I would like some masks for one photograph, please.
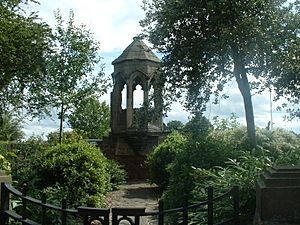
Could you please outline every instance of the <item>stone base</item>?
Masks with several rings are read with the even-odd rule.
[[[100,149],[104,152],[106,156],[117,161],[122,165],[123,165],[128,174],[128,178],[131,180],[145,179],[149,178],[149,172],[145,162],[147,154],[151,152],[155,147],[161,143],[168,133],[166,132],[146,132],[138,131],[140,132],[131,131],[133,132],[115,133],[111,133],[108,138],[104,139],[100,144]]]
[[[256,216],[255,220],[257,225],[261,224],[262,225],[276,224],[280,225],[287,224],[300,224],[300,202],[299,198],[300,194],[300,167],[275,167],[269,169],[264,173],[262,174],[260,179],[257,184],[256,205]]]

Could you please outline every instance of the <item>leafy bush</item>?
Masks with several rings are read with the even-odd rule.
[[[105,206],[105,194],[110,191],[117,188],[119,184],[125,180],[126,176],[125,171],[115,162],[106,158],[99,149],[83,141],[72,144],[66,144],[50,146],[39,138],[32,138],[24,143],[5,143],[5,145],[0,145],[10,155],[15,155],[9,159],[12,163],[12,173],[15,184],[19,190],[23,183],[27,183],[28,189],[28,195],[40,199],[43,192],[47,193],[47,202],[56,205],[60,206],[62,199],[67,199],[68,208],[79,206],[88,206],[101,207]],[[58,224],[61,215],[49,210],[47,220],[53,224]],[[41,208],[30,207],[30,218],[38,219],[41,212]],[[16,210],[23,210],[17,207]]]
[[[203,201],[207,199],[207,188],[210,186],[214,187],[214,195],[219,196],[225,193],[235,185],[239,186],[240,204],[242,224],[246,224],[248,220],[253,218],[255,207],[255,184],[261,172],[273,164],[268,157],[264,156],[257,157],[246,151],[244,154],[237,159],[230,159],[224,167],[218,167],[208,170],[199,168],[195,168],[192,175],[195,183],[194,188],[192,191],[192,201]],[[233,208],[232,201],[223,200],[214,205],[215,220],[220,222],[222,219],[231,217]],[[196,216],[194,213],[191,217],[195,224],[206,224],[199,221],[196,222]]]
[[[0,114],[0,141],[15,141],[20,140],[24,137],[24,133],[22,130],[22,122],[23,122],[22,118],[15,116],[12,113],[8,112],[9,113],[4,113]]]
[[[108,169],[108,161],[100,151],[96,148],[83,141],[78,143],[57,145],[47,149],[36,162],[32,169],[34,172],[30,181],[32,188],[36,188],[39,190],[47,189],[48,193],[58,199],[66,198],[71,205],[77,206],[82,205],[103,206],[105,194],[111,190],[112,188],[110,181],[111,178]]]
[[[178,153],[168,169],[170,176],[170,180],[169,185],[163,196],[166,207],[173,208],[182,205],[182,196],[186,196],[195,201],[200,201],[207,198],[206,188],[210,185],[214,186],[217,192],[216,195],[223,193],[231,188],[235,184],[240,186],[241,203],[243,211],[242,212],[245,217],[252,216],[255,205],[255,184],[261,171],[272,165],[299,165],[300,161],[300,140],[294,133],[286,131],[282,129],[275,129],[270,131],[266,129],[258,129],[257,134],[259,147],[252,152],[248,143],[247,132],[245,127],[239,126],[229,126],[223,120],[220,128],[211,129],[207,137],[189,140],[183,151]],[[226,214],[229,202],[224,202],[217,208],[216,215],[225,216]],[[194,224],[206,224],[199,221],[204,217],[199,218],[199,214],[193,214],[194,217],[200,220]]]
[[[32,172],[32,165],[41,155],[47,148],[49,146],[39,137],[31,137],[25,142],[10,143],[6,146],[7,152],[6,150],[7,158],[11,163],[12,169],[12,178],[18,188],[25,182],[27,182]]]
[[[266,152],[267,151],[269,155],[270,158],[271,156],[273,161],[278,159],[283,160],[282,156],[284,155],[282,154],[288,154],[288,152],[292,152],[296,151],[300,149],[300,140],[298,136],[294,133],[281,128],[271,129],[273,130],[263,129],[257,129],[257,142],[261,149],[262,150]],[[290,163],[289,159],[288,160]]]
[[[170,175],[168,169],[170,165],[181,151],[183,151],[187,143],[187,139],[183,135],[176,131],[175,131],[168,135],[166,139],[148,155],[147,162],[150,172],[150,181],[157,184],[163,189],[167,188],[169,181]]]
[[[11,171],[11,165],[9,161],[2,155],[0,153],[0,170],[4,170],[5,172],[9,174]]]
[[[107,170],[110,176],[110,181],[112,188],[112,190],[116,190],[119,186],[121,184],[124,182],[125,182],[127,176],[126,172],[123,168],[123,166],[119,165],[117,162],[113,160],[107,159]]]
[[[83,132],[76,131],[72,130],[73,131],[67,131],[63,132],[63,138],[62,142],[65,144],[69,144],[77,142],[84,139],[85,138],[87,138],[87,135]],[[59,144],[59,131],[54,131],[56,132],[52,132],[47,135],[47,140],[48,144],[53,146]]]
[[[207,118],[201,115],[197,114],[188,121],[185,125],[183,129],[184,134],[185,134],[194,140],[197,139],[207,136],[210,130],[213,126],[212,125]]]
[[[207,169],[211,168],[215,166],[223,166],[229,157],[237,158],[241,153],[235,149],[228,146],[224,143],[222,139],[216,140],[208,135],[208,137],[194,141],[190,140],[185,147],[184,151],[180,152],[169,168],[170,176],[170,182],[168,187],[164,195],[165,202],[167,208],[172,208],[180,206],[183,202],[181,196],[189,196],[194,187],[194,180],[192,176],[193,169],[194,167]]]

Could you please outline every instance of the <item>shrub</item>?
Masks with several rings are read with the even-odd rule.
[[[50,146],[39,138],[32,137],[26,143],[7,143],[0,145],[10,157],[9,159],[12,163],[12,169],[13,181],[19,190],[23,183],[27,183],[29,196],[40,199],[43,192],[46,192],[48,203],[60,206],[62,199],[66,199],[68,204],[68,208],[76,207],[81,205],[84,206],[101,207],[105,206],[105,194],[110,191],[117,188],[119,184],[125,180],[125,171],[115,162],[106,158],[99,149],[83,141],[72,144],[66,144]],[[60,214],[50,210],[47,214],[47,221],[52,224],[60,223]],[[33,219],[39,220],[41,213],[41,208],[31,206],[28,216]],[[15,210],[22,210],[21,207],[16,207]],[[70,224],[77,224],[75,220]]]
[[[32,166],[33,162],[38,159],[48,146],[40,137],[30,137],[26,142],[8,143],[6,146],[6,151],[7,159],[11,162],[12,170],[12,178],[15,183],[19,189],[19,186],[28,181],[30,176],[32,172]]]
[[[282,155],[292,151],[292,152],[297,151],[300,147],[300,140],[298,136],[294,133],[281,128],[278,128],[270,130],[266,129],[260,129],[262,128],[258,129],[257,130],[257,142],[260,147],[262,151],[268,151],[269,155],[269,157],[272,157],[272,160],[276,160],[280,158],[281,161],[282,159]]]
[[[300,157],[299,138],[294,133],[281,129],[268,130],[266,129],[258,129],[257,132],[258,142],[260,146],[258,151],[252,153],[249,151],[245,151],[241,156],[236,159],[230,159],[223,167],[215,167],[208,170],[200,168],[195,169],[193,172],[194,187],[191,196],[195,201],[205,200],[207,196],[206,190],[208,186],[214,186],[217,195],[220,195],[230,189],[234,185],[238,185],[240,189],[240,206],[242,218],[243,219],[242,223],[245,224],[253,218],[255,207],[255,191],[256,183],[260,174],[267,168],[274,165],[299,165],[300,161]],[[215,205],[215,215],[223,218],[231,212],[228,209],[232,210],[230,203],[225,201],[220,204]],[[199,215],[192,215],[193,220],[199,219]],[[203,224],[199,222],[193,221],[198,224]]]
[[[2,155],[0,153],[0,170],[4,170],[8,175],[11,171],[11,165],[9,161]]]
[[[261,172],[273,164],[268,157],[264,156],[257,157],[246,151],[242,156],[237,159],[230,159],[225,167],[219,167],[208,170],[197,168],[193,171],[193,176],[195,184],[192,193],[192,201],[203,201],[207,199],[207,188],[210,186],[214,187],[214,195],[219,196],[225,193],[235,185],[239,185],[240,204],[242,224],[247,224],[247,221],[252,220],[255,208],[255,184]],[[232,201],[223,200],[215,204],[214,208],[215,220],[220,222],[223,219],[231,217],[233,208]],[[206,224],[198,221],[194,213],[191,217],[194,223],[199,224]]]
[[[31,168],[32,174],[28,181],[31,188],[28,189],[46,190],[52,199],[59,199],[66,198],[71,206],[87,205],[99,207],[105,204],[104,198],[106,193],[112,190],[112,178],[109,172],[110,167],[109,162],[99,150],[99,149],[83,141],[72,144],[66,144],[58,145],[48,148],[34,163]],[[124,174],[114,163],[114,173]],[[118,183],[121,176],[120,174],[114,181],[114,185]]]
[[[247,199],[247,204],[245,203],[243,208],[249,212],[253,211],[254,184],[257,178],[256,174],[260,172],[260,168],[264,168],[270,165],[286,164],[291,165],[297,165],[300,161],[300,140],[295,134],[281,129],[275,129],[271,131],[264,129],[258,129],[257,132],[259,147],[251,156],[251,150],[248,144],[247,132],[245,127],[236,126],[224,128],[225,122],[221,126],[225,129],[217,129],[211,130],[206,138],[193,140],[189,140],[187,145],[184,150],[177,155],[173,162],[169,167],[170,179],[169,185],[164,194],[165,203],[168,208],[179,207],[182,203],[182,196],[187,196],[193,199],[194,193],[190,192],[200,183],[207,186],[206,180],[195,180],[193,167],[208,170],[217,167],[223,168],[214,174],[221,179],[217,180],[222,185],[221,178],[222,170],[226,171],[226,180],[231,175],[231,180],[228,184],[234,185],[232,181],[240,179],[240,184],[242,188],[244,199]],[[230,157],[232,164],[237,163],[234,170],[233,165],[229,166],[227,162]],[[239,172],[238,167],[243,168]],[[227,187],[222,190],[228,190]]]
[[[110,181],[112,188],[112,190],[116,190],[119,186],[121,184],[124,182],[125,182],[127,176],[126,172],[123,167],[124,166],[119,165],[116,161],[108,159],[107,160],[107,171],[110,176]]]
[[[69,144],[77,142],[84,139],[85,138],[87,138],[87,135],[83,132],[76,131],[72,130],[73,131],[67,131],[63,132],[63,138],[62,142],[65,144]],[[47,140],[48,144],[53,146],[59,144],[59,131],[54,131],[56,132],[52,132],[47,135]]]
[[[192,139],[197,139],[206,137],[213,126],[212,125],[207,118],[199,114],[197,114],[191,118],[185,125],[183,129],[183,132]]]
[[[165,203],[167,208],[173,208],[182,205],[182,196],[190,197],[190,194],[194,187],[194,180],[192,176],[193,169],[194,167],[207,169],[211,168],[215,166],[223,166],[229,157],[238,157],[241,153],[235,149],[228,146],[224,143],[222,139],[216,140],[209,136],[207,137],[196,141],[190,140],[183,151],[179,153],[169,168],[170,176],[170,181],[169,186],[164,194]]]
[[[163,189],[164,189],[168,186],[169,180],[170,175],[168,169],[170,165],[174,160],[180,152],[182,152],[185,147],[187,143],[187,139],[183,135],[176,131],[175,131],[168,135],[167,137],[159,146],[154,149],[154,151],[149,154],[147,158],[147,163],[149,167],[150,173],[150,181],[158,185]]]

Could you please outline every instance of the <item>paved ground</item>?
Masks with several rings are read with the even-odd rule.
[[[107,200],[109,207],[116,207],[137,208],[146,208],[146,212],[149,211],[154,211],[158,210],[158,202],[159,194],[156,186],[148,183],[144,181],[138,181],[136,182],[129,182],[126,184],[120,186],[119,190],[113,192],[109,194]],[[157,224],[156,218],[142,217],[140,225],[153,225]],[[130,223],[125,222],[121,225],[126,225]]]

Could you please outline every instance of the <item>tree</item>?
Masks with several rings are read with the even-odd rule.
[[[109,106],[104,102],[100,102],[97,98],[89,97],[81,102],[78,106],[75,107],[74,112],[69,115],[68,121],[72,129],[79,132],[83,132],[90,138],[102,138],[103,136],[108,134],[110,126],[110,113]]]
[[[11,113],[4,113],[6,114],[2,114],[2,125],[0,128],[0,141],[19,141],[24,137],[24,133],[22,130],[22,125],[21,125],[23,121],[22,120],[20,117],[16,117]]]
[[[94,72],[95,67],[100,61],[98,50],[99,44],[94,39],[91,32],[83,25],[79,26],[75,26],[74,21],[74,15],[72,11],[70,11],[69,20],[66,25],[58,10],[55,14],[57,24],[54,36],[54,43],[55,45],[54,52],[49,56],[47,64],[47,71],[50,75],[50,80],[48,86],[48,97],[46,100],[50,107],[59,108],[60,130],[60,143],[62,138],[63,125],[63,121],[70,111],[72,109],[88,96],[98,96],[105,92],[107,87],[107,82],[103,81],[103,69],[102,65],[98,74]]]
[[[45,56],[50,52],[50,43],[51,31],[47,24],[40,21],[36,14],[33,13],[28,16],[21,10],[20,5],[29,3],[30,1],[16,0],[9,0],[5,1],[0,1],[0,116],[1,125],[3,121],[2,115],[7,111],[14,109],[15,112],[21,109],[25,109],[30,113],[36,115],[44,108],[39,101],[45,90],[45,82],[47,75],[45,72]]]
[[[179,131],[183,131],[182,130],[184,126],[184,125],[181,121],[175,120],[171,120],[173,121],[169,121],[167,124],[167,129],[171,131],[175,131],[175,130]]]
[[[256,146],[255,126],[253,108],[251,97],[251,86],[248,79],[249,75],[254,76],[258,84],[262,83],[266,77],[272,72],[271,66],[275,68],[280,58],[277,50],[286,44],[298,38],[299,28],[295,24],[297,17],[293,10],[298,5],[299,1],[287,5],[285,0],[261,0],[237,1],[227,0],[220,1],[214,0],[155,0],[145,5],[146,17],[141,23],[150,40],[164,55],[163,59],[165,80],[169,85],[167,86],[172,96],[178,97],[187,89],[186,98],[187,102],[186,106],[193,111],[205,111],[205,104],[209,99],[212,93],[218,95],[227,81],[235,78],[243,98],[247,124],[248,137],[252,146]]]
[[[201,115],[197,114],[191,118],[185,125],[183,129],[183,132],[191,137],[196,140],[197,139],[205,138],[208,134],[210,130],[213,126],[212,125],[207,118]]]

